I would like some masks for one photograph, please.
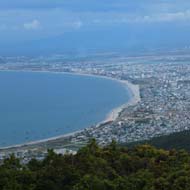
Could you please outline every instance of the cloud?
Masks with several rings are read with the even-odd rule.
[[[190,20],[190,10],[185,10],[187,11],[181,12],[167,13],[151,15],[147,15],[142,17],[138,17],[134,20],[137,22],[171,22],[182,21],[186,21]]]
[[[169,22],[174,23],[185,22],[189,23],[190,19],[190,9],[179,12],[173,12],[155,13],[143,14],[123,13],[113,12],[97,14],[94,17],[94,18],[89,15],[88,18],[92,18],[92,24],[99,25],[103,25],[108,24],[106,25],[125,24],[129,24],[148,23],[152,24],[155,23],[165,23]]]
[[[84,24],[80,21],[75,21],[77,22],[73,22],[72,24],[75,29],[78,29],[82,27],[83,25]]]
[[[24,29],[29,30],[36,30],[41,28],[41,23],[37,20],[36,19],[32,21],[27,23],[24,23]]]

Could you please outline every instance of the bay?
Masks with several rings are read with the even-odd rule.
[[[130,91],[122,84],[114,80],[98,77],[58,73],[27,72],[1,71],[0,74],[0,147],[2,147],[29,142],[53,137],[65,134],[89,127],[102,121],[111,110],[129,101],[130,97]]]

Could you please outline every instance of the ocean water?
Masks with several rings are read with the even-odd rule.
[[[84,76],[68,74],[42,73],[28,72],[12,72],[1,71],[0,74],[0,147],[10,146],[11,145],[20,144],[32,141],[44,139],[69,133],[85,128],[102,121],[111,110],[129,101],[131,92],[122,84],[116,81],[97,77]]]

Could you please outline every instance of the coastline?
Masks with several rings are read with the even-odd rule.
[[[135,105],[136,104],[141,101],[140,96],[140,92],[139,85],[135,85],[131,83],[126,80],[119,80],[115,79],[119,82],[122,83],[127,86],[128,90],[130,90],[132,95],[127,103],[124,104],[119,107],[115,108],[116,109],[111,110],[110,114],[109,112],[105,120],[103,121],[106,122],[112,122],[116,120],[119,116],[119,115],[122,111],[124,109],[128,107],[129,106]]]
[[[140,94],[139,85],[137,85],[133,84],[126,80],[123,80],[107,76],[98,75],[85,73],[69,72],[60,72],[41,70],[43,71],[24,70],[0,70],[1,73],[1,71],[14,72],[34,72],[45,73],[62,74],[77,75],[93,77],[102,78],[115,81],[120,83],[126,87],[130,92],[131,94],[130,98],[127,103],[123,104],[120,106],[113,109],[108,113],[103,121],[101,121],[97,124],[94,126],[100,126],[106,123],[115,121],[119,116],[123,109],[128,108],[126,107],[134,105],[141,101],[140,96]],[[60,139],[63,138],[71,137],[83,131],[84,129],[80,130],[78,130],[74,132],[69,133],[57,136],[39,140],[33,141],[15,145],[13,145],[5,147],[0,147],[0,151],[3,150],[15,148],[21,148],[27,146],[34,145]]]

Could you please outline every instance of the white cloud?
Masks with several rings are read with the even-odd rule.
[[[183,12],[164,13],[162,14],[144,15],[146,16],[136,17],[134,20],[134,21],[139,22],[171,22],[182,21],[186,21],[190,20],[190,10],[187,10]]]
[[[141,15],[130,13],[132,14],[124,13],[110,12],[109,14],[107,13],[102,13],[98,15],[98,13],[96,16],[92,21],[93,24],[100,25],[109,24],[107,25],[115,24],[119,24],[138,23],[154,23],[161,22],[159,23],[172,22],[189,22],[190,20],[190,8],[189,10],[185,10],[180,12],[173,12],[157,13],[141,14]]]
[[[36,30],[41,28],[41,23],[37,20],[36,19],[32,21],[27,23],[24,23],[24,29],[29,30]]]
[[[83,25],[84,24],[80,21],[75,21],[77,22],[73,22],[72,24],[75,29],[78,29],[82,27]]]

